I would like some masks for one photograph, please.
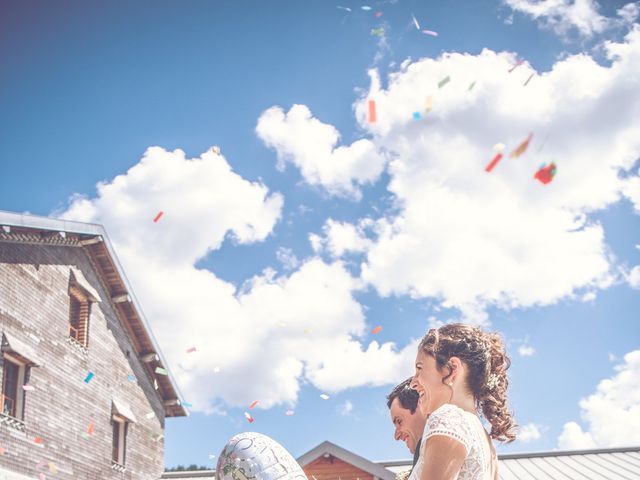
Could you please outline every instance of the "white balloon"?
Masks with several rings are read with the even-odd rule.
[[[287,450],[270,438],[257,432],[244,432],[234,436],[229,440],[219,456],[216,469],[216,480],[308,480],[300,466]]]

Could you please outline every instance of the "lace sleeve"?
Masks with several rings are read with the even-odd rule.
[[[425,428],[423,438],[423,444],[429,437],[440,435],[446,436],[458,441],[464,446],[467,455],[471,449],[471,434],[468,423],[464,417],[464,411],[453,405],[445,404],[430,415]]]

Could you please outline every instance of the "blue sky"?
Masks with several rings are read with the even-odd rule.
[[[169,419],[166,432],[166,466],[195,463],[209,466],[231,436],[247,429],[270,435],[297,457],[326,439],[373,460],[409,458],[404,445],[394,441],[384,398],[396,382],[410,375],[416,341],[432,325],[451,320],[472,321],[503,333],[512,359],[510,399],[517,420],[527,434],[499,451],[529,451],[638,443],[640,366],[640,276],[639,81],[640,38],[636,3],[586,1],[581,12],[568,0],[554,9],[525,0],[485,1],[305,2],[157,1],[119,3],[4,1],[0,18],[0,163],[0,209],[103,223],[186,398],[195,406],[189,418]],[[483,171],[499,141],[512,151],[532,131],[531,148],[518,159],[504,159],[490,175]],[[545,187],[531,179],[539,163],[557,161],[559,174]],[[367,99],[378,101],[378,123],[366,121]],[[433,111],[411,120],[429,94],[434,100]],[[253,400],[260,400],[250,426],[242,414]],[[438,37],[416,31],[411,15]],[[441,90],[434,85],[448,73],[452,82]],[[606,421],[628,427],[611,434]],[[384,36],[373,36],[370,29],[382,27]],[[508,74],[518,58],[526,62]],[[184,353],[194,345],[198,355]]]

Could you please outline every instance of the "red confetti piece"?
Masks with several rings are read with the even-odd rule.
[[[381,330],[382,332],[382,326],[376,326],[371,332],[372,334],[376,334],[380,332]]]
[[[532,134],[530,133],[528,137],[510,154],[510,158],[516,158],[523,154],[527,149],[532,138]]]
[[[253,423],[254,421],[253,417],[247,412],[244,412],[245,418],[247,419],[249,423]]]
[[[156,222],[162,217],[164,212],[162,211],[160,211],[153,220],[155,222]]]
[[[258,402],[260,401],[256,400],[254,401],[250,404],[249,409],[252,409],[260,403]]]
[[[195,346],[193,347],[189,347],[191,348],[187,349],[186,353],[191,353],[196,351],[196,347]]]
[[[37,444],[41,444],[42,442],[42,438],[38,436],[37,435],[34,439],[34,442]]]
[[[552,163],[539,169],[533,177],[538,180],[545,185],[551,182],[556,173],[557,169],[555,163]]]
[[[87,432],[89,435],[93,434],[94,430],[94,423],[92,420],[89,424]]]
[[[502,158],[503,157],[502,153],[497,153],[490,163],[486,166],[485,171],[490,173],[493,169]]]
[[[377,119],[376,118],[376,105],[375,100],[369,100],[368,103],[368,119],[370,123],[375,123]]]

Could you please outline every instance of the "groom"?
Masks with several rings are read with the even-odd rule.
[[[426,419],[417,407],[418,403],[418,393],[410,387],[412,376],[398,385],[397,385],[387,397],[387,404],[390,411],[391,419],[395,428],[394,439],[400,441],[404,441],[408,449],[413,455],[413,466],[415,466],[420,455],[420,449],[423,432],[426,423]]]

